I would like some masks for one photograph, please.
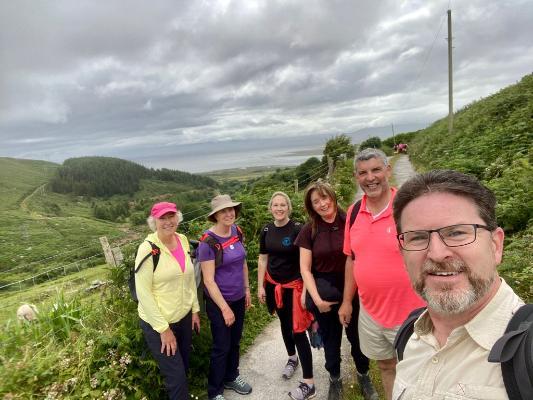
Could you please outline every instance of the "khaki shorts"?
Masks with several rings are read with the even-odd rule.
[[[399,325],[393,328],[385,328],[376,323],[364,309],[361,303],[358,321],[358,327],[360,346],[361,350],[369,359],[376,360],[385,360],[395,358],[396,354],[393,345],[396,334],[401,326]]]

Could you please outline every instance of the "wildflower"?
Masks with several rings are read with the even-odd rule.
[[[90,385],[92,389],[95,389],[98,385],[98,380],[97,378],[93,376],[90,380]]]
[[[119,363],[122,368],[124,368],[129,364],[130,364],[132,360],[131,356],[127,353],[120,358]]]

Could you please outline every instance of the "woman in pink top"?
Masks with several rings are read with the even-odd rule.
[[[189,396],[186,378],[188,368],[193,329],[198,331],[200,327],[199,309],[193,265],[188,254],[189,244],[186,236],[175,232],[182,219],[181,214],[174,203],[162,202],[154,205],[147,221],[154,233],[149,234],[139,247],[135,264],[136,268],[135,279],[140,325],[146,342],[161,371],[169,398],[173,400],[188,400]],[[159,260],[155,266],[152,257],[148,257],[144,263],[140,264],[146,256],[159,248]]]

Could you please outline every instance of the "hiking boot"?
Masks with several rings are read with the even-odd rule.
[[[300,382],[298,387],[294,390],[288,393],[289,397],[294,400],[305,400],[315,398],[316,394],[315,386],[311,387],[307,384],[304,382]]]
[[[357,377],[358,384],[361,392],[365,400],[379,400],[379,397],[373,384],[368,374],[364,374],[356,373]]]
[[[342,379],[339,377],[332,377],[330,376],[329,381],[330,379],[330,382],[328,394],[328,400],[342,400],[343,390]]]
[[[289,358],[287,363],[282,373],[282,377],[287,380],[291,378],[293,376],[296,369],[299,363],[298,358],[295,360]]]
[[[224,396],[221,394],[218,395],[214,397],[209,399],[210,400],[226,400]]]
[[[230,382],[225,382],[224,384],[224,388],[233,390],[238,393],[243,395],[248,394],[252,392],[252,387],[239,375],[234,381]]]

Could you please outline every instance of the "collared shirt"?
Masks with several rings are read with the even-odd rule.
[[[151,325],[153,329],[160,333],[168,329],[170,323],[178,322],[191,311],[194,313],[199,312],[200,308],[197,297],[197,291],[194,272],[194,267],[188,254],[185,254],[185,266],[180,266],[177,260],[159,239],[156,233],[148,235],[139,248],[135,263],[136,267],[142,258],[152,250],[151,246],[146,240],[153,242],[160,248],[161,252],[156,270],[154,272],[152,257],[147,259],[135,275],[136,291],[139,300],[138,311],[140,318]],[[189,246],[187,236],[180,234],[175,234],[183,249],[187,250]]]
[[[361,303],[374,322],[385,328],[395,328],[402,324],[412,310],[424,306],[425,302],[413,291],[396,238],[396,229],[392,213],[392,202],[397,192],[396,188],[391,188],[391,198],[388,206],[375,217],[367,210],[367,195],[363,196],[359,213],[350,229],[348,217],[345,227],[343,251],[345,255],[351,256],[352,250],[356,257],[353,266],[353,271]],[[346,214],[351,216],[352,205]]]
[[[433,333],[433,325],[428,313],[424,312],[414,325],[414,332],[406,346],[403,359],[397,366],[393,394],[393,400],[430,399],[474,399],[493,400],[508,399],[503,381],[500,363],[488,363],[488,355],[495,342],[504,334],[506,327],[514,312],[524,303],[502,279],[501,285],[493,299],[468,323],[453,330],[444,346],[440,347]]]

